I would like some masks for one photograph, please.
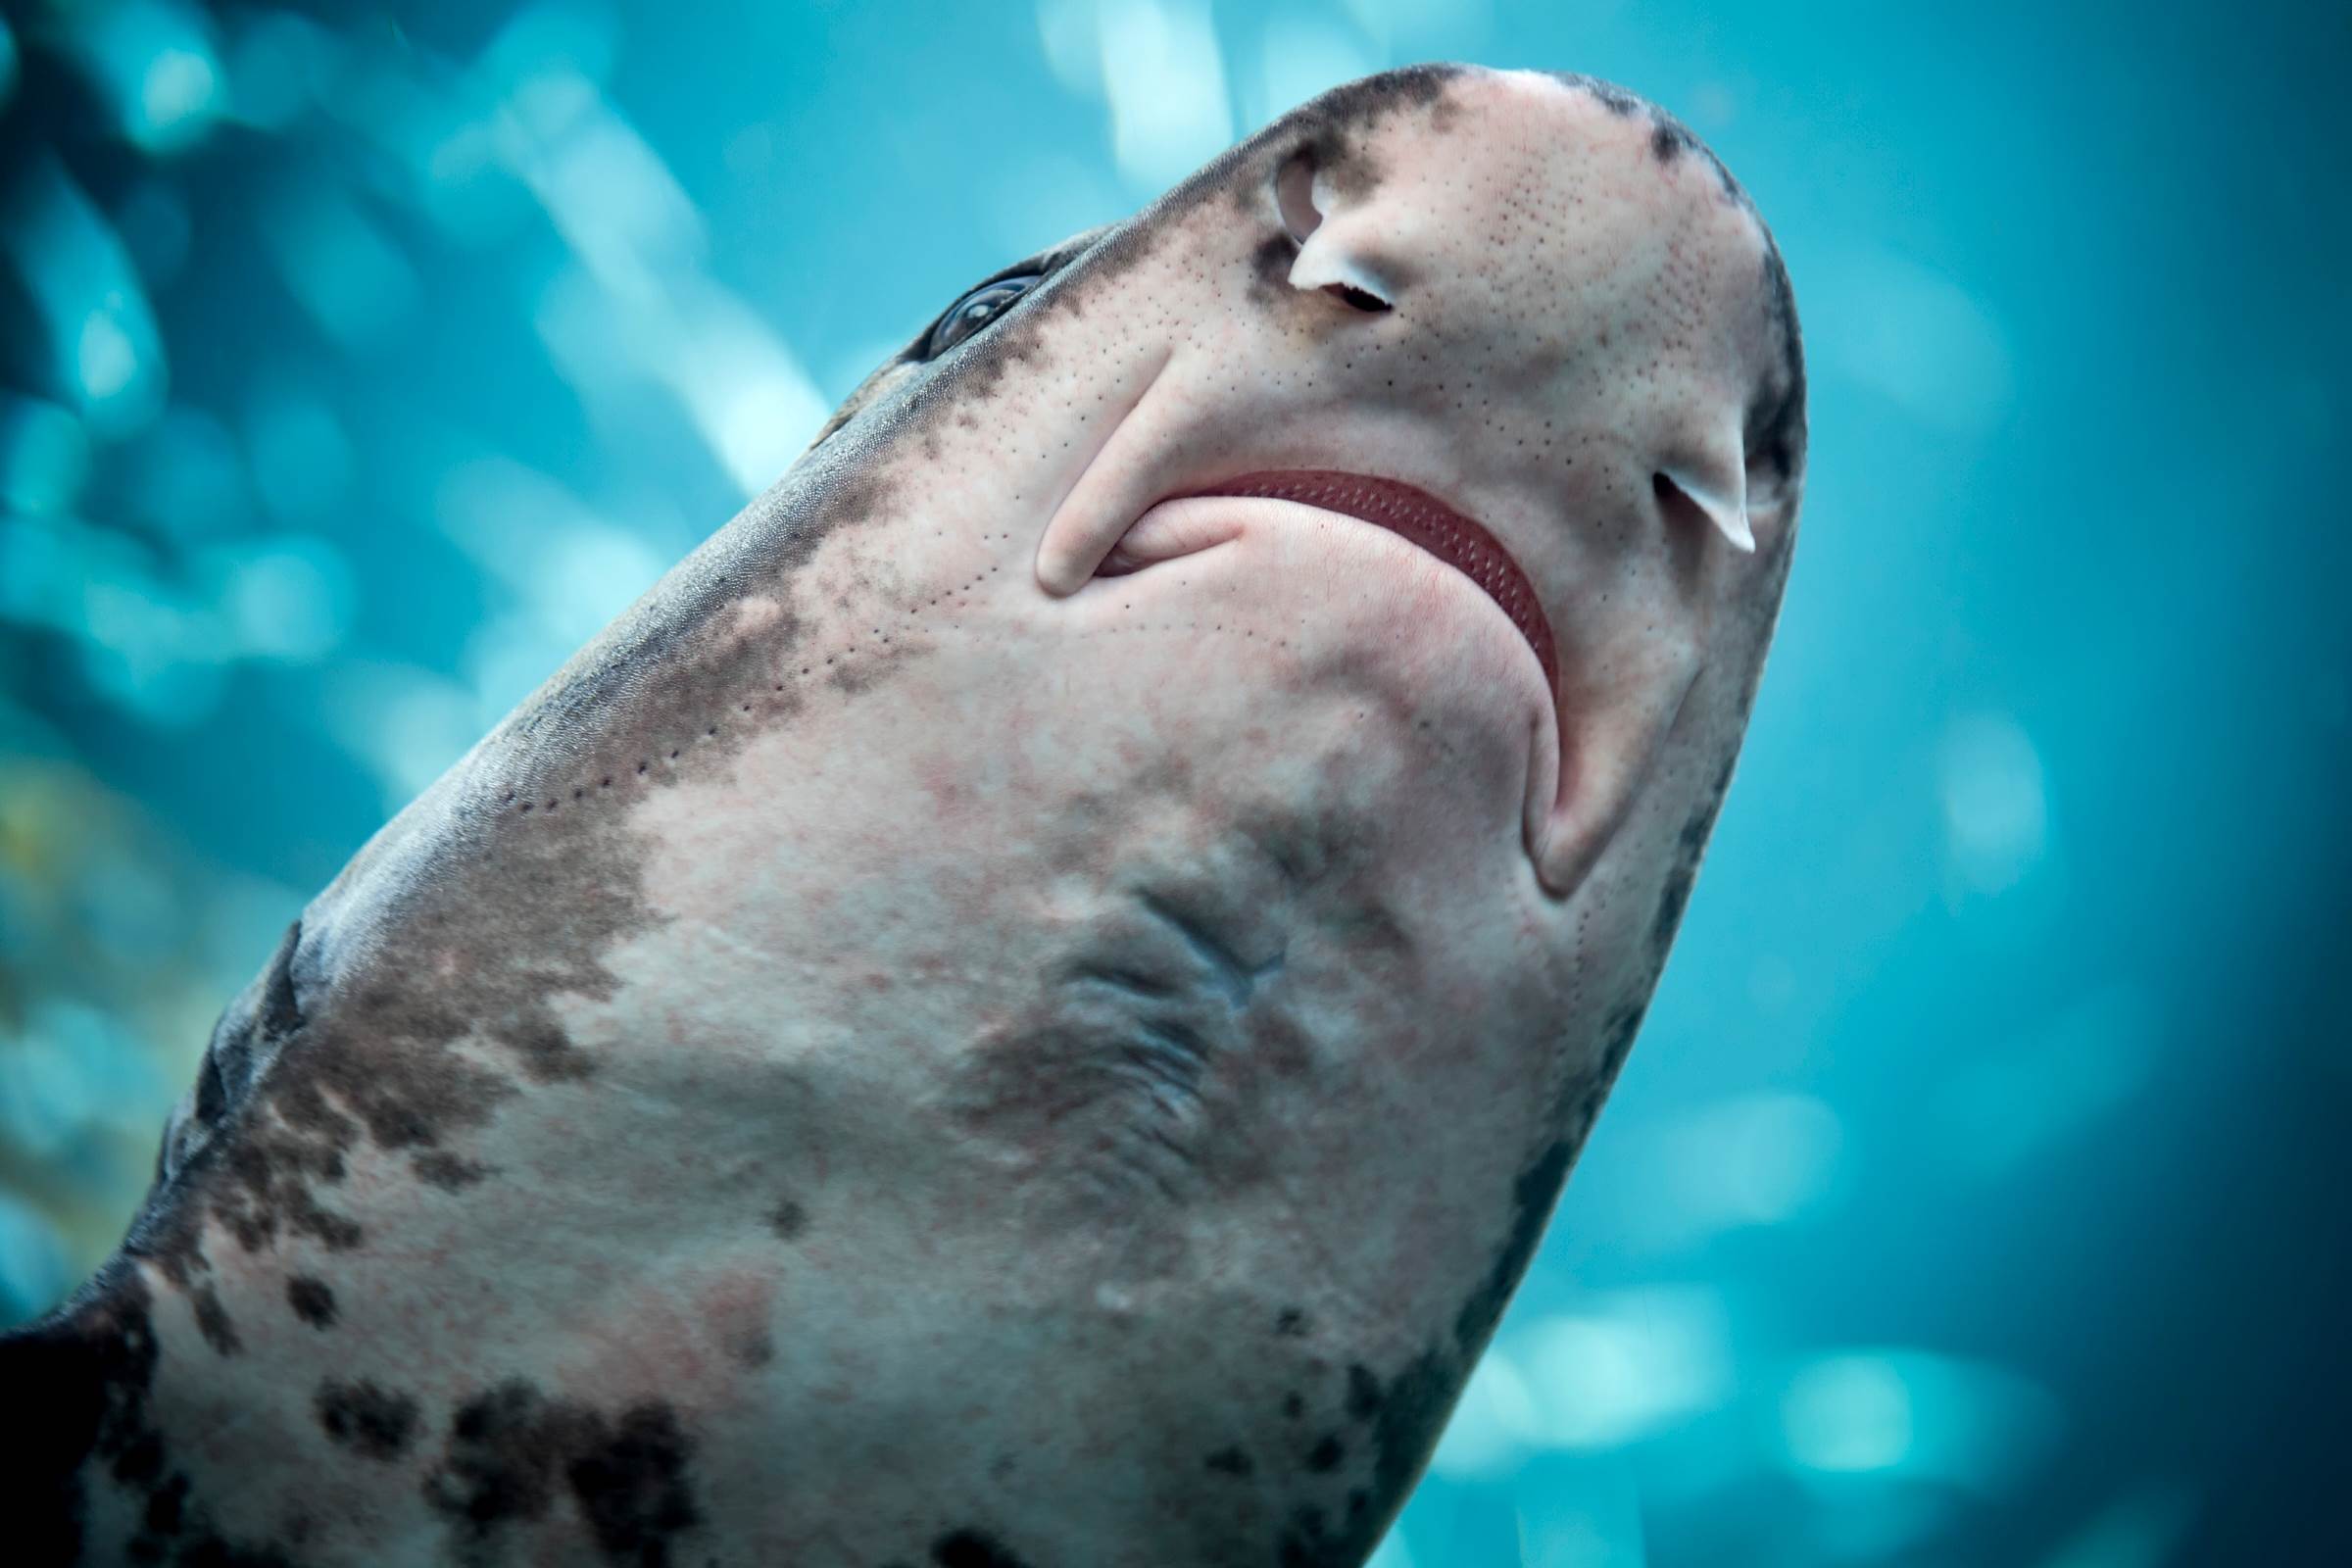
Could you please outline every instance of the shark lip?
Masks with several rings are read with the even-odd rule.
[[[1390,530],[1460,571],[1490,597],[1523,634],[1541,664],[1547,692],[1557,692],[1559,673],[1554,634],[1530,578],[1504,546],[1485,526],[1427,492],[1402,481],[1337,470],[1257,470],[1170,498],[1234,497],[1289,501],[1347,515]]]

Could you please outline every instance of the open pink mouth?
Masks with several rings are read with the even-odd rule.
[[[1331,470],[1283,470],[1249,473],[1173,499],[1226,496],[1290,501],[1348,515],[1386,528],[1463,572],[1488,595],[1522,632],[1541,663],[1547,692],[1558,690],[1558,666],[1553,633],[1529,578],[1503,546],[1482,525],[1414,486],[1396,480]]]

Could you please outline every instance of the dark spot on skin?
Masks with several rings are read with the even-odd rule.
[[[1556,1139],[1529,1163],[1514,1183],[1512,1224],[1484,1281],[1469,1294],[1456,1317],[1451,1345],[1432,1345],[1386,1384],[1364,1364],[1349,1365],[1345,1408],[1352,1420],[1369,1423],[1374,1476],[1368,1493],[1351,1493],[1346,1531],[1335,1537],[1309,1536],[1295,1518],[1282,1543],[1287,1562],[1355,1564],[1370,1549],[1420,1472],[1466,1377],[1485,1347],[1535,1251],[1582,1137],[1578,1134]],[[1581,1090],[1596,1102],[1639,1027],[1642,1009],[1628,1006],[1612,1017],[1602,1067]],[[1337,1434],[1331,1434],[1308,1456],[1310,1470],[1326,1453],[1335,1468],[1342,1458]],[[1295,1394],[1286,1403],[1286,1413],[1296,1416],[1302,1405]]]
[[[141,1536],[159,1543],[180,1534],[184,1524],[189,1482],[185,1474],[175,1474],[150,1494],[142,1517]]]
[[[136,1489],[157,1486],[164,1468],[164,1446],[147,1409],[158,1358],[147,1286],[138,1273],[114,1263],[52,1316],[0,1340],[0,1384],[14,1412],[38,1412],[38,1419],[0,1419],[0,1507],[12,1561],[68,1563],[81,1560],[85,1526],[84,1467],[94,1460],[106,1463],[119,1482]]]
[[[939,1568],[1028,1568],[1026,1561],[988,1534],[974,1529],[961,1529],[941,1537],[932,1547],[932,1561]]]
[[[1451,1343],[1433,1344],[1386,1383],[1365,1364],[1348,1366],[1345,1410],[1351,1421],[1368,1425],[1373,1473],[1371,1487],[1350,1492],[1345,1529],[1330,1534],[1295,1515],[1279,1542],[1282,1561],[1308,1564],[1355,1564],[1368,1554],[1424,1465],[1465,1378],[1481,1353],[1533,1256],[1582,1137],[1581,1128],[1554,1140],[1525,1167],[1513,1186],[1511,1224],[1486,1278],[1470,1293],[1456,1316]],[[1596,1106],[1640,1027],[1642,1007],[1623,1007],[1611,1016],[1598,1068],[1561,1094],[1563,1113],[1580,1100]],[[1335,1470],[1345,1459],[1347,1446],[1339,1433],[1328,1433],[1305,1455],[1310,1472]],[[1294,1392],[1284,1401],[1285,1414],[1296,1420],[1304,1410],[1303,1400]]]
[[[668,1563],[673,1538],[701,1522],[688,1468],[693,1446],[669,1404],[654,1401],[633,1405],[614,1420],[580,1402],[549,1399],[527,1381],[515,1378],[464,1403],[454,1414],[442,1462],[424,1481],[426,1501],[478,1544],[509,1523],[545,1518],[562,1490],[568,1490],[608,1560],[660,1567]]]
[[[1807,444],[1806,403],[1807,379],[1792,286],[1778,244],[1767,229],[1761,289],[1770,325],[1781,349],[1778,372],[1765,376],[1749,402],[1743,434],[1744,446],[1751,467],[1761,464],[1786,492],[1802,469]],[[1783,507],[1792,505],[1797,498],[1791,493],[1768,498]]]
[[[1254,1465],[1247,1453],[1237,1446],[1228,1446],[1208,1454],[1204,1462],[1207,1470],[1218,1474],[1238,1478],[1248,1477],[1253,1473]]]
[[[786,1242],[796,1241],[806,1232],[808,1224],[807,1212],[802,1204],[789,1199],[779,1201],[771,1211],[768,1220],[770,1228],[779,1239]]]
[[[1266,305],[1279,298],[1289,286],[1289,274],[1298,255],[1298,246],[1285,233],[1275,231],[1254,248],[1250,261],[1250,281],[1247,293],[1253,304]]]
[[[286,1293],[289,1305],[298,1318],[316,1328],[323,1329],[333,1326],[337,1319],[337,1303],[331,1288],[323,1281],[310,1275],[295,1275],[287,1279]]]
[[[1324,1510],[1312,1505],[1301,1505],[1293,1512],[1277,1543],[1277,1562],[1284,1568],[1338,1568],[1357,1562],[1363,1553],[1329,1534]]]
[[[1373,194],[1381,182],[1382,172],[1367,151],[1367,138],[1360,135],[1344,135],[1328,125],[1308,137],[1295,156],[1304,155],[1318,181],[1349,203],[1361,203]]]
[[[428,1185],[444,1191],[455,1192],[476,1185],[494,1172],[495,1167],[473,1159],[438,1151],[418,1154],[412,1162],[412,1168],[418,1179]]]
[[[293,1560],[274,1544],[248,1547],[234,1544],[208,1528],[191,1534],[179,1546],[172,1560],[175,1568],[296,1568]]]
[[[608,1560],[658,1568],[668,1563],[671,1539],[699,1523],[700,1515],[689,1489],[687,1464],[693,1448],[669,1405],[648,1402],[624,1412],[612,1435],[572,1459],[565,1473],[575,1498]]]
[[[1304,1398],[1297,1390],[1286,1394],[1283,1403],[1283,1409],[1286,1417],[1295,1420],[1302,1417],[1304,1410]]]
[[[1372,1529],[1379,1528],[1400,1503],[1428,1456],[1467,1371],[1467,1362],[1458,1363],[1435,1348],[1414,1359],[1388,1384],[1373,1435],[1375,1514],[1366,1523]]]
[[[1303,1338],[1311,1332],[1306,1314],[1298,1307],[1284,1308],[1277,1316],[1275,1327],[1277,1335],[1288,1338]]]
[[[1661,958],[1671,944],[1694,882],[1697,868],[1695,858],[1685,858],[1677,862],[1667,876],[1652,924],[1650,943],[1654,959]]]
[[[217,1023],[189,1099],[173,1113],[159,1151],[157,1180],[166,1180],[220,1129],[233,1108],[240,1104],[252,1081],[301,1022],[291,975],[291,962],[301,934],[299,921],[288,928],[265,970],[228,1008]]]
[[[507,1098],[592,1075],[596,1062],[572,1044],[552,1006],[555,997],[607,1001],[619,985],[602,961],[612,944],[655,922],[640,894],[642,847],[623,813],[578,809],[521,817],[505,801],[545,799],[675,747],[682,728],[768,687],[779,655],[788,658],[804,631],[788,612],[751,638],[734,634],[732,610],[748,577],[789,602],[789,580],[831,531],[872,517],[889,485],[851,465],[794,491],[768,526],[739,530],[726,570],[680,575],[617,625],[477,757],[478,770],[396,869],[363,858],[282,942],[269,968],[221,1017],[198,1085],[168,1132],[156,1183],[124,1248],[184,1291],[202,1274],[204,1223],[216,1220],[247,1251],[262,1251],[291,1233],[339,1251],[365,1245],[365,1227],[334,1200],[352,1151],[364,1144],[415,1152],[420,1179],[450,1189],[483,1173],[456,1141],[482,1128]],[[643,787],[709,777],[754,730],[732,727]],[[358,924],[378,934],[363,945],[341,935]]]
[[[1645,1013],[1645,1004],[1635,1002],[1620,1007],[1611,1017],[1607,1026],[1602,1055],[1597,1074],[1598,1087],[1604,1091],[1614,1080],[1630,1052]]]
[[[1613,117],[1624,120],[1645,115],[1653,123],[1649,149],[1661,165],[1670,165],[1686,152],[1693,152],[1706,159],[1724,194],[1752,212],[1752,204],[1722,163],[1705,144],[1672,115],[1621,86],[1580,74],[1553,72],[1551,77],[1597,100]]]
[[[480,1537],[509,1522],[544,1516],[557,1494],[557,1479],[563,1464],[592,1439],[594,1418],[584,1407],[548,1401],[528,1381],[514,1380],[467,1401],[453,1416],[444,1460],[425,1481],[425,1497],[432,1507]]]
[[[224,1356],[238,1353],[242,1347],[231,1318],[215,1288],[208,1284],[199,1289],[193,1299],[194,1316],[199,1330],[208,1345],[219,1354]]]
[[[1628,90],[1611,82],[1574,73],[1554,73],[1556,79],[1585,91],[1601,103],[1611,115],[1621,119],[1630,118],[1642,112],[1646,106],[1642,98]]]
[[[1458,1314],[1455,1327],[1455,1342],[1466,1361],[1475,1358],[1485,1345],[1533,1255],[1576,1151],[1576,1145],[1564,1137],[1553,1142],[1523,1171],[1514,1186],[1512,1225],[1486,1280],[1473,1292]]]
[[[342,1382],[331,1380],[319,1384],[314,1401],[319,1425],[331,1441],[367,1458],[385,1462],[396,1458],[406,1449],[418,1425],[419,1408],[415,1397],[384,1389],[371,1381]]]
[[[1378,1414],[1382,1403],[1382,1392],[1378,1378],[1368,1367],[1360,1363],[1351,1363],[1348,1370],[1347,1410],[1351,1419],[1360,1422],[1371,1420]]]
[[[162,1472],[165,1459],[164,1446],[160,1434],[150,1431],[141,1435],[119,1454],[110,1467],[110,1472],[115,1479],[128,1486],[141,1487],[152,1484]]]

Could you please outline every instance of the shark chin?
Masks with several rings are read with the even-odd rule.
[[[0,1507],[30,1562],[571,1563],[1359,1566],[1402,1505],[1520,1280],[1642,1023],[1730,784],[1794,551],[1805,456],[1804,366],[1788,272],[1752,202],[1687,129],[1630,93],[1586,77],[1432,65],[1351,82],[1285,116],[1142,211],[985,274],[872,372],[777,484],[701,545],[357,854],[228,1004],[159,1150],[156,1185],[114,1257],[65,1307],[0,1345],[0,1386],[28,1392],[0,1455]]]
[[[1266,605],[1258,612],[1279,650],[1297,648],[1313,662],[1315,688],[1324,692],[1361,683],[1385,664],[1392,666],[1390,710],[1409,713],[1420,732],[1475,712],[1520,743],[1526,763],[1520,808],[1496,831],[1519,834],[1540,868],[1542,839],[1557,805],[1560,737],[1557,654],[1548,616],[1525,572],[1490,531],[1425,491],[1400,481],[1328,470],[1249,473],[1155,504],[1120,538],[1096,574],[1131,603],[1143,576],[1184,563],[1191,575],[1168,592],[1232,593],[1230,571],[1268,573],[1292,596],[1295,619]],[[1350,624],[1346,607],[1369,603],[1370,617]],[[1441,786],[1430,792],[1439,799],[1461,799]]]

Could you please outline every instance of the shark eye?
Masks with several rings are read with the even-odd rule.
[[[1041,279],[1037,273],[1004,278],[982,285],[964,296],[940,318],[926,341],[923,357],[927,360],[937,357],[983,330]]]

